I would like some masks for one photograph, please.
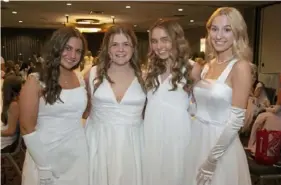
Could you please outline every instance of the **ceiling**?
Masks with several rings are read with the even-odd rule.
[[[116,1],[14,1],[4,2],[1,0],[1,27],[13,27],[36,28],[57,28],[66,22],[66,14],[69,14],[69,23],[75,23],[76,19],[98,19],[101,24],[109,24],[113,22],[111,16],[115,16],[115,23],[126,23],[135,26],[135,31],[146,31],[154,21],[160,18],[173,18],[178,20],[185,30],[186,29],[205,25],[207,19],[215,9],[221,6],[233,6],[238,8],[242,11],[246,8],[269,4],[271,1],[257,1],[253,2],[249,1],[231,1],[233,2],[221,1],[214,2],[212,1],[124,1],[120,2]],[[71,6],[65,5],[71,2]],[[11,12],[16,10],[17,14]],[[184,11],[177,11],[181,8]],[[129,5],[131,8],[125,8]],[[18,22],[22,20],[22,24]],[[194,19],[194,22],[189,21]]]

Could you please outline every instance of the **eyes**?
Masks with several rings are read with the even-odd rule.
[[[73,49],[74,48],[68,45],[65,46],[65,51],[72,51]],[[83,53],[82,52],[82,50],[80,49],[76,49],[76,52],[79,54]]]
[[[230,26],[226,26],[228,27],[224,27],[223,30],[223,31],[227,33],[232,32],[232,30]],[[212,26],[210,30],[213,32],[215,32],[219,31],[219,28],[215,26]]]
[[[170,42],[169,38],[167,37],[162,37],[164,38],[160,38],[159,41],[163,43],[166,43]],[[158,40],[157,39],[153,39],[152,37],[151,42],[153,44],[157,44],[158,42]]]
[[[120,43],[122,44],[118,43],[115,42],[111,44],[111,47],[118,47],[120,44],[120,46],[128,48],[128,47],[132,47],[132,44],[128,43],[130,42]]]

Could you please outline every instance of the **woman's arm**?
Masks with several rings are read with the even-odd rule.
[[[20,127],[22,135],[28,134],[33,132],[34,130],[35,132],[35,128],[37,121],[38,112],[39,104],[40,92],[41,88],[39,83],[35,76],[30,75],[27,80],[23,86],[20,94],[19,105],[20,114],[19,117],[20,123]]]
[[[91,92],[92,94],[90,86],[90,84],[88,84],[93,82],[89,82],[90,74],[91,70],[90,70],[85,74],[84,78],[86,86],[87,94],[87,106],[82,116],[83,119],[87,119],[89,115],[91,108]]]
[[[8,110],[8,118],[7,122],[8,128],[4,130],[1,130],[1,136],[5,137],[9,136],[13,136],[16,132],[19,118],[19,104],[16,102],[12,102],[10,105],[9,109]]]

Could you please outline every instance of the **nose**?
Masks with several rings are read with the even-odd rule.
[[[163,48],[163,43],[162,42],[158,42],[157,45],[157,49],[160,50]]]
[[[71,58],[74,59],[76,58],[76,51],[72,50],[71,53]]]
[[[119,44],[118,47],[118,51],[124,51],[124,45],[123,44]]]
[[[221,39],[223,36],[223,30],[218,30],[217,35],[216,33],[216,38],[219,39]]]

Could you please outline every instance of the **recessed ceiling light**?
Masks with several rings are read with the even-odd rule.
[[[72,5],[72,3],[68,3],[65,5],[70,6]]]
[[[191,23],[195,21],[194,20],[190,20]]]
[[[16,11],[12,11],[12,14],[17,14],[17,12]]]
[[[183,9],[181,8],[179,8],[178,11],[183,11]]]
[[[20,23],[24,22],[20,20],[19,23]]]
[[[160,21],[164,19],[160,18],[159,18]]]
[[[148,29],[147,32],[150,32]]]
[[[134,25],[134,27],[137,27],[137,25]]]
[[[126,8],[129,9],[132,7],[128,5],[127,4]]]
[[[115,16],[111,16],[112,19],[116,17]]]
[[[5,2],[9,2],[9,0],[2,0]]]

